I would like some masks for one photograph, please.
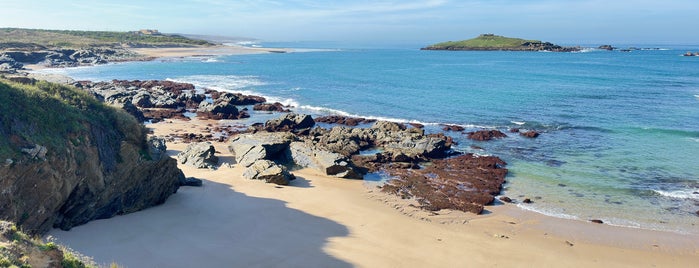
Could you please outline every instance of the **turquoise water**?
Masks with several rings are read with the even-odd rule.
[[[699,155],[699,57],[680,57],[688,49],[649,50],[626,52],[591,51],[582,53],[473,52],[423,51],[411,49],[371,49],[303,50],[297,53],[226,56],[208,58],[174,59],[57,70],[78,79],[102,80],[121,79],[167,79],[193,83],[197,86],[263,95],[272,100],[296,106],[298,112],[315,114],[341,114],[426,124],[429,130],[438,131],[441,123],[462,125],[472,130],[484,127],[505,130],[512,127],[537,130],[543,133],[538,139],[527,139],[514,135],[498,141],[482,142],[468,141],[462,133],[449,133],[459,141],[456,150],[497,155],[509,163],[510,173],[505,194],[515,199],[541,197],[523,208],[555,216],[585,220],[600,219],[612,224],[644,228],[699,233]],[[485,150],[472,149],[473,144]]]

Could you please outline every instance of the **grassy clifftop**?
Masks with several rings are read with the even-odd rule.
[[[102,126],[112,132],[110,136],[120,137],[124,136],[136,144],[141,143],[145,134],[140,128],[140,124],[134,118],[123,111],[104,105],[88,94],[75,88],[43,81],[39,81],[32,85],[20,84],[0,79],[0,159],[14,158],[21,154],[21,149],[36,144],[45,145],[50,152],[61,152],[69,141],[75,144],[81,143],[81,136],[90,131],[88,127],[97,125]]]
[[[0,28],[0,49],[7,47],[13,48],[25,46],[25,47],[36,46],[71,48],[79,48],[89,46],[101,46],[114,45],[124,43],[129,43],[141,45],[182,46],[202,46],[215,45],[209,41],[187,38],[179,35],[167,34],[142,34],[138,32],[89,31],[57,30],[28,29],[14,28]]]
[[[527,40],[519,38],[513,38],[501,36],[490,34],[482,34],[475,38],[466,40],[458,41],[451,41],[439,43],[430,46],[428,47],[435,48],[445,48],[443,49],[452,48],[517,48],[528,42],[533,43],[542,42],[538,40]]]

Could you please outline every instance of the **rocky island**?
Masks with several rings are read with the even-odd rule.
[[[442,50],[465,51],[540,51],[563,52],[571,52],[580,51],[581,47],[566,47],[550,43],[537,40],[528,40],[517,38],[506,37],[492,34],[482,34],[477,37],[472,39],[459,41],[451,41],[434,44],[420,49],[423,50]]]

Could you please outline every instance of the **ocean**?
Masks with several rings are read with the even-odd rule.
[[[89,67],[46,70],[65,74],[78,80],[161,79],[193,83],[198,87],[260,95],[295,107],[295,112],[316,115],[336,114],[424,124],[429,132],[441,131],[441,124],[462,125],[469,131],[485,128],[499,129],[509,135],[504,139],[482,142],[468,140],[462,132],[448,132],[458,143],[454,150],[485,155],[497,155],[508,163],[509,173],[503,194],[517,200],[529,197],[535,202],[518,207],[552,216],[582,220],[598,219],[613,225],[687,233],[699,233],[699,110],[699,57],[681,57],[688,48],[676,47],[626,52],[590,50],[579,53],[421,51],[417,48],[329,48],[310,44],[291,53],[280,53],[158,60],[149,62],[132,62]],[[542,135],[532,140],[507,131],[511,128],[540,131]],[[271,116],[252,116],[260,121]]]

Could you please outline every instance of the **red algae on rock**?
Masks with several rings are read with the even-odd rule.
[[[484,210],[484,205],[491,204],[494,200],[494,196],[499,194],[508,170],[503,167],[507,164],[499,158],[494,156],[476,156],[472,154],[465,154],[453,158],[432,160],[432,164],[420,169],[395,169],[387,168],[385,172],[394,177],[381,188],[383,192],[395,194],[405,199],[414,198],[423,209],[434,211],[445,209],[454,209],[479,214]]]

